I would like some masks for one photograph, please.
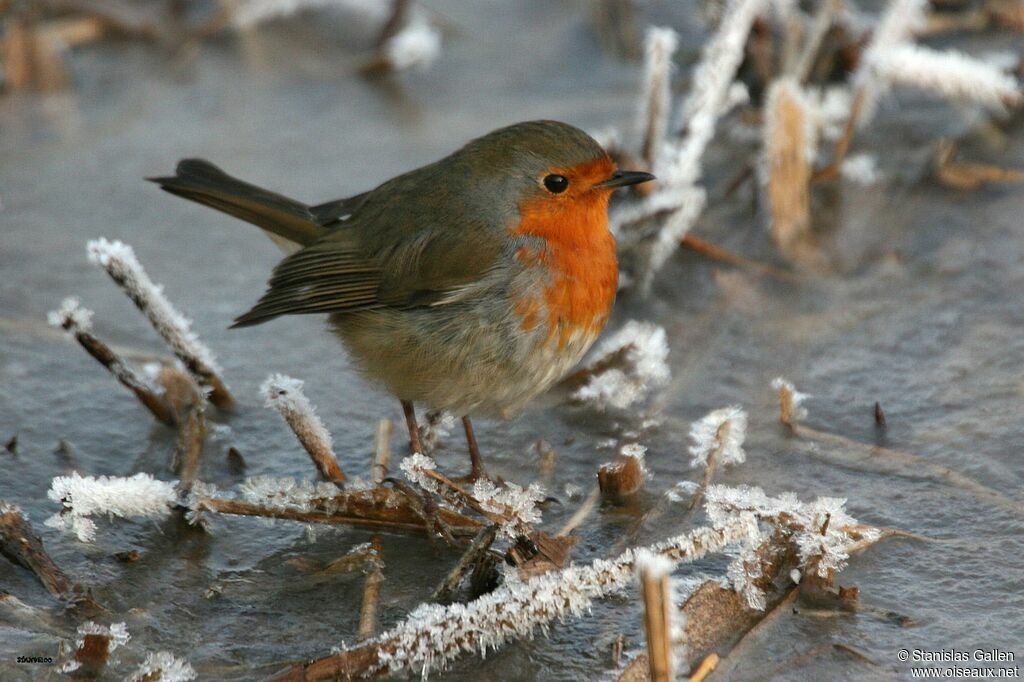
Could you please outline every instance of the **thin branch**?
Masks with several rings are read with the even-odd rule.
[[[132,392],[157,420],[172,426],[176,422],[173,412],[168,404],[145,379],[140,376],[111,348],[91,333],[91,325],[92,311],[82,307],[76,298],[67,298],[59,310],[50,313],[49,318],[51,324],[67,331],[81,346],[90,355],[111,372],[118,381]]]
[[[304,382],[281,374],[269,376],[260,388],[268,407],[275,409],[283,418],[301,443],[322,476],[342,488],[346,478],[333,451],[331,436],[302,390]]]
[[[473,540],[469,547],[456,565],[432,593],[429,601],[444,603],[450,600],[451,596],[458,587],[463,577],[477,562],[479,558],[487,552],[494,541],[500,528],[496,523],[482,529]]]
[[[358,636],[361,640],[368,639],[374,635],[377,629],[377,618],[379,597],[381,586],[384,581],[382,551],[379,537],[375,535],[371,542],[371,549],[369,562],[370,570],[365,581],[359,621]]]
[[[161,288],[152,281],[141,265],[131,247],[119,241],[110,241],[103,238],[89,242],[87,249],[91,260],[103,268],[147,318],[156,331],[199,383],[211,389],[210,399],[218,408],[227,409],[235,403],[226,385],[220,377],[214,356],[191,329],[189,321],[177,311],[163,293]]]

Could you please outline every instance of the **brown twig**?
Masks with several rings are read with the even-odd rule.
[[[646,474],[640,457],[620,455],[612,462],[606,463],[600,466],[597,474],[598,482],[598,487],[604,497],[612,502],[619,503],[632,496],[642,488]]]
[[[46,552],[39,537],[35,535],[30,524],[17,507],[0,501],[0,553],[12,562],[31,571],[51,595],[59,600],[89,609],[99,609],[97,604],[83,587],[74,582],[57,566]]]
[[[689,678],[691,682],[702,682],[710,674],[714,672],[720,660],[720,656],[716,653],[712,652],[702,660],[700,664],[693,671]]]
[[[371,555],[369,561],[370,569],[365,581],[358,630],[358,638],[362,640],[371,638],[377,630],[377,618],[379,597],[381,586],[384,581],[382,551],[379,536],[374,536],[371,542]]]
[[[785,282],[796,283],[800,281],[800,277],[796,273],[760,262],[735,253],[698,236],[689,231],[680,242],[681,246],[693,252],[714,260],[757,272]]]
[[[555,536],[562,537],[569,535],[585,521],[596,508],[601,498],[601,489],[596,485],[591,491],[577,510],[565,523]]]
[[[807,121],[811,114],[807,109],[802,91],[796,81],[787,79],[775,82],[768,93],[764,128],[766,165],[768,173],[767,193],[771,215],[771,236],[779,252],[789,260],[802,260],[813,252],[811,241],[810,198],[811,160],[807,152],[814,141],[807,139],[811,128]]]
[[[178,429],[177,439],[172,461],[172,470],[179,476],[184,490],[188,490],[197,478],[206,434],[205,398],[201,390],[189,375],[170,365],[165,365],[160,372],[158,380],[173,411]]]
[[[480,557],[489,550],[497,535],[499,528],[498,524],[491,524],[480,531],[473,540],[469,547],[455,566],[433,592],[430,599],[431,601],[444,603],[450,600],[451,596],[458,587],[463,577],[477,562]]]
[[[729,433],[732,427],[732,420],[726,420],[721,423],[716,432],[714,446],[708,454],[702,481],[687,507],[688,515],[698,508],[703,500],[707,489],[713,479],[718,467],[719,456],[727,445]]]
[[[175,422],[174,413],[167,401],[157,393],[151,385],[134,371],[116,352],[89,331],[87,321],[91,315],[90,311],[80,307],[75,299],[67,299],[60,310],[51,314],[51,320],[70,334],[88,354],[99,362],[124,386],[129,389],[157,420],[172,426]]]
[[[302,392],[303,382],[278,374],[270,376],[264,383],[261,390],[268,404],[280,414],[299,441],[324,479],[330,481],[342,489],[347,478],[340,466],[334,453],[330,435],[317,415],[312,405]]]
[[[349,492],[315,501],[309,509],[270,506],[236,500],[202,497],[197,500],[196,511],[209,511],[225,514],[294,520],[312,523],[320,523],[384,529],[427,530],[428,525],[412,506],[407,496],[399,492],[385,488]],[[444,508],[437,510],[438,516],[454,535],[473,537],[482,527],[481,522]]]
[[[956,161],[956,144],[949,140],[944,139],[939,141],[933,165],[936,177],[944,185],[960,190],[975,190],[988,183],[998,183],[1013,184],[1024,183],[1024,171],[987,164]]]

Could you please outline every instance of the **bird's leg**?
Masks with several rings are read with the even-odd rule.
[[[412,453],[426,454],[420,439],[418,425],[413,404],[411,401],[400,400],[403,410],[409,434],[410,448]]]
[[[471,460],[471,470],[467,480],[471,481],[475,481],[480,478],[488,478],[483,465],[478,445],[475,436],[472,424],[468,415],[462,417],[467,443]]]

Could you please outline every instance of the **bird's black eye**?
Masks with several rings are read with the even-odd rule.
[[[547,190],[555,194],[563,193],[569,186],[569,182],[567,178],[561,175],[552,174],[546,176],[543,180],[543,184]]]

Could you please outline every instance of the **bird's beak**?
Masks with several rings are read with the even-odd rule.
[[[647,182],[655,179],[655,176],[646,172],[617,170],[610,178],[595,185],[597,188],[613,189]]]

